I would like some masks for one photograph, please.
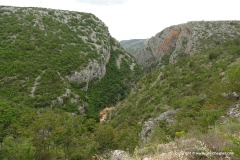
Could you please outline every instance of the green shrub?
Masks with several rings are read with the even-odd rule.
[[[209,60],[213,60],[217,58],[218,57],[218,53],[214,52],[209,53],[209,57],[208,55]]]

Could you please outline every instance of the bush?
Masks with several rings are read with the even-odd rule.
[[[214,52],[211,52],[208,57],[210,59],[208,60],[213,60],[217,58],[218,57],[218,53]]]

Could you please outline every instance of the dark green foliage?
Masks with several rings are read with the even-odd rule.
[[[161,60],[163,65],[168,65],[169,63],[169,59],[170,61],[171,54],[167,54],[163,56]]]
[[[219,54],[215,52],[210,52],[209,55],[209,60],[212,60],[217,58]]]
[[[120,54],[124,54],[124,52],[120,50],[115,50],[117,51],[112,51],[111,54],[110,60],[106,67],[107,69],[106,75],[98,82],[95,83],[97,84],[90,84],[90,86],[87,95],[89,104],[88,111],[88,115],[93,117],[97,117],[100,110],[108,106],[111,106],[115,104],[119,101],[124,99],[128,94],[134,81],[135,78],[136,80],[137,75],[140,71],[141,70],[137,68],[134,74],[132,72],[129,67],[129,66],[125,60],[122,61],[120,69],[119,70],[116,66],[116,60]]]
[[[2,142],[4,138],[5,137],[10,133],[12,132],[10,128],[9,130],[9,127],[11,124],[16,122],[19,116],[19,112],[18,114],[17,110],[10,106],[10,104],[2,102],[0,102],[0,142]]]

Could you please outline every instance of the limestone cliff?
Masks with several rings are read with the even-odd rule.
[[[240,21],[193,21],[187,23],[168,27],[150,39],[144,49],[138,52],[135,56],[138,63],[144,68],[149,68],[160,63],[174,63],[180,54],[192,54],[200,52],[213,47],[221,44],[236,37],[240,34]]]

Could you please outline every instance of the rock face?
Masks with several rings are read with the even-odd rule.
[[[106,63],[100,63],[95,60],[94,61],[89,63],[87,67],[81,70],[75,72],[69,76],[67,76],[68,80],[71,82],[75,82],[79,83],[86,82],[87,84],[86,89],[85,87],[86,91],[88,87],[88,84],[91,80],[96,79],[101,79],[106,73]]]
[[[148,40],[147,45],[142,50],[135,54],[136,59],[139,65],[140,65],[144,68],[149,68],[160,63],[174,63],[177,59],[179,55],[184,54],[192,54],[197,53],[216,46],[229,40],[233,39],[240,34],[240,21],[195,21],[183,24],[172,26],[165,29]]]

